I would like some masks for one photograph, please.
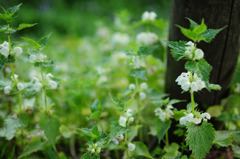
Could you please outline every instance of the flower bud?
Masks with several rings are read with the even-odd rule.
[[[126,127],[127,118],[122,116],[120,116],[119,123],[120,126],[125,127]]]
[[[134,151],[136,146],[134,145],[136,144],[130,143],[129,142],[128,147],[129,151]]]
[[[4,89],[4,93],[7,94],[9,94],[11,90],[11,86],[6,86]]]
[[[17,57],[21,55],[23,51],[21,47],[15,47],[13,50],[14,53]]]
[[[24,85],[22,83],[18,83],[17,86],[18,90],[20,91],[24,89]]]
[[[141,83],[140,87],[142,90],[146,90],[148,87],[147,83],[143,82],[144,83]]]
[[[198,60],[202,59],[204,55],[203,51],[200,49],[196,49],[195,52],[195,59]]]
[[[57,87],[57,83],[55,81],[51,80],[50,80],[48,84],[51,90],[52,89],[56,89]]]
[[[144,100],[146,98],[146,94],[143,92],[142,92],[138,95],[140,96],[140,100]]]

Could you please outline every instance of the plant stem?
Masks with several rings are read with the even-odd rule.
[[[137,123],[140,124],[141,124],[141,109],[139,99],[137,101],[138,112],[137,113]],[[135,78],[136,88],[135,94],[139,93],[139,83],[137,78]],[[140,141],[143,141],[143,136],[142,127],[140,127],[139,130],[139,135]]]
[[[14,64],[10,63],[10,66],[13,80],[15,85],[17,86],[17,82],[18,83],[15,77],[15,75],[13,65]],[[10,25],[8,22],[8,33],[9,31],[8,36],[9,50],[10,53],[11,51],[11,39],[9,29],[10,31]],[[18,92],[18,99],[20,110],[21,112],[22,108],[21,94],[22,93]]]
[[[129,159],[128,148],[128,136],[126,131],[125,133],[125,138],[126,150],[127,158]]]
[[[194,113],[195,104],[194,97],[194,93],[192,92],[190,92],[191,99],[192,111],[193,115]],[[193,75],[191,70],[190,75],[190,82],[194,81],[193,80]]]
[[[166,140],[166,144],[169,145],[169,143],[168,132],[166,132],[165,136]]]
[[[47,100],[46,89],[44,85],[45,84],[45,80],[44,79],[42,66],[40,66],[41,73],[43,86],[43,97],[45,105],[45,111],[47,111]]]

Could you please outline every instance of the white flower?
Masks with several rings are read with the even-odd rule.
[[[41,54],[37,54],[37,55],[36,59],[37,57],[37,62],[42,62],[48,57],[45,55]]]
[[[129,142],[128,147],[129,151],[134,151],[136,146],[134,145],[136,144],[130,143]]]
[[[134,117],[130,117],[129,120],[129,122],[133,122],[134,121]]]
[[[187,125],[188,122],[191,122],[195,124],[200,124],[202,120],[202,118],[194,118],[194,115],[191,113],[187,114],[185,114],[185,116],[180,118],[179,123],[180,121],[180,125]]]
[[[130,40],[130,36],[129,38],[128,34],[120,33],[118,32],[114,34],[112,38],[112,40],[113,44],[125,46],[129,44]]]
[[[7,47],[3,46],[0,50],[0,53],[6,58],[8,58],[9,54],[9,47]]]
[[[46,76],[48,79],[54,77],[51,73],[48,73]]]
[[[134,90],[136,88],[135,84],[130,84],[129,87],[130,90]]]
[[[7,94],[9,94],[11,90],[11,86],[6,86],[4,89],[4,93]]]
[[[132,56],[132,61],[135,69],[141,68],[140,67],[140,61],[139,56]]]
[[[48,84],[48,85],[50,88],[51,89],[56,89],[57,87],[57,82],[56,82],[52,80],[50,80]]]
[[[140,96],[140,100],[144,100],[146,98],[146,94],[143,92],[142,92],[138,95]]]
[[[191,93],[199,91],[203,89],[204,87],[205,89],[205,84],[201,79],[201,78],[196,75],[198,74],[194,74],[191,83],[190,80],[190,72],[186,72],[188,73],[183,73],[179,76],[178,77],[176,80],[177,84],[181,86],[181,88],[185,91],[189,91],[189,89]]]
[[[14,74],[15,79],[18,80],[18,75],[16,74]],[[12,75],[11,78],[13,80],[14,80]]]
[[[157,42],[158,41],[158,37],[155,33],[147,32],[142,32],[138,34],[136,38],[137,43],[141,45],[145,45],[150,46]]]
[[[122,133],[119,137],[120,140],[124,140],[124,137]]]
[[[157,15],[155,12],[151,12],[145,11],[142,15],[142,21],[149,21],[147,20],[154,21],[156,19]]]
[[[127,117],[131,117],[133,115],[133,111],[130,109],[128,109],[126,113],[127,115]]]
[[[211,119],[211,117],[209,113],[202,113],[200,116],[202,119],[206,121]]]
[[[100,153],[101,151],[101,147],[97,147],[97,151],[95,152]]]
[[[4,41],[3,44],[0,44],[0,47],[9,47],[9,43],[6,41]]]
[[[196,49],[195,52],[195,59],[198,60],[202,59],[204,55],[203,51],[200,49]]]
[[[42,83],[38,82],[37,82],[33,84],[33,89],[38,92],[40,91],[42,87]]]
[[[158,116],[160,120],[164,122],[165,121],[169,119],[173,116],[174,112],[173,114],[172,108],[173,109],[175,108],[171,105],[168,105],[165,110],[164,110],[160,108],[156,108],[154,112],[155,112],[155,116]]]
[[[142,82],[140,86],[142,90],[146,90],[148,87],[147,83],[143,82],[143,84]]]
[[[22,83],[18,83],[17,86],[18,90],[20,91],[24,89],[24,85]]]
[[[17,57],[21,55],[23,51],[21,47],[15,47],[13,50],[14,53]]]
[[[95,153],[95,149],[91,149],[91,153]]]
[[[122,116],[120,116],[119,123],[120,126],[125,127],[126,127],[127,118]]]
[[[32,53],[29,57],[29,62],[33,63],[37,62],[37,56],[33,54]]]
[[[186,117],[184,116],[185,117],[181,117],[179,121],[180,125],[186,125],[188,121]]]
[[[115,142],[113,143],[117,145],[119,144],[119,142],[116,138],[111,141]]]

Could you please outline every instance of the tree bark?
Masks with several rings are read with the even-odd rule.
[[[209,92],[206,90],[204,90],[199,93],[195,93],[195,98],[197,103],[202,104],[212,105],[219,104],[222,98],[224,98],[228,95],[229,91],[229,85],[231,81],[237,62],[239,52],[240,40],[240,0],[173,0],[171,6],[171,13],[169,31],[169,41],[177,41],[181,40],[190,41],[190,39],[186,38],[176,26],[176,24],[184,27],[188,28],[190,24],[186,17],[190,18],[200,24],[203,17],[208,28],[217,29],[226,26],[228,27],[223,30],[213,39],[211,43],[200,42],[197,46],[203,50],[205,58],[213,67],[210,77],[210,83],[218,84],[222,87],[221,91],[213,91]],[[184,68],[184,63],[187,62],[182,60],[177,62],[173,59],[168,48],[167,64],[166,83],[166,92],[170,94],[170,98],[183,99],[191,100],[189,93],[185,93],[181,94],[182,91],[175,81],[178,76],[183,72],[187,72]],[[186,104],[179,107],[185,108]]]

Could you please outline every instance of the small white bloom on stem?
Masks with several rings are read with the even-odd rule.
[[[12,88],[10,87],[12,86],[6,86],[4,89],[4,93],[7,94],[9,94]]]
[[[116,138],[112,140],[114,144],[118,145],[119,143],[119,142]]]
[[[6,58],[8,58],[9,54],[9,47],[7,47],[3,46],[0,50],[0,53]]]
[[[125,127],[126,127],[127,118],[122,116],[120,116],[119,123],[120,126]]]
[[[130,143],[129,142],[128,147],[129,151],[134,151],[136,146],[134,145],[136,144]]]
[[[130,90],[134,90],[136,88],[135,84],[130,84],[129,87]]]
[[[200,49],[196,49],[195,52],[195,59],[198,60],[202,59],[204,55],[203,51]]]
[[[17,86],[18,90],[20,91],[24,89],[24,85],[22,83],[18,83]]]
[[[156,13],[152,11],[152,12],[145,11],[142,15],[142,21],[149,21],[147,20],[151,21],[154,21],[156,19],[157,15]]]
[[[33,54],[32,53],[29,57],[29,62],[33,63],[37,62],[37,56]]]
[[[49,84],[50,89],[56,89],[57,87],[57,82],[56,82],[52,80],[50,80],[48,84]]]
[[[143,82],[144,83],[141,83],[140,87],[142,90],[146,90],[148,87],[147,83]]]
[[[131,117],[133,115],[133,111],[130,109],[128,109],[126,113],[127,115],[127,117]]]
[[[21,47],[15,47],[13,50],[14,53],[17,57],[21,55],[23,51]]]
[[[144,100],[146,98],[146,94],[143,92],[142,92],[138,95],[140,96],[140,100]]]

